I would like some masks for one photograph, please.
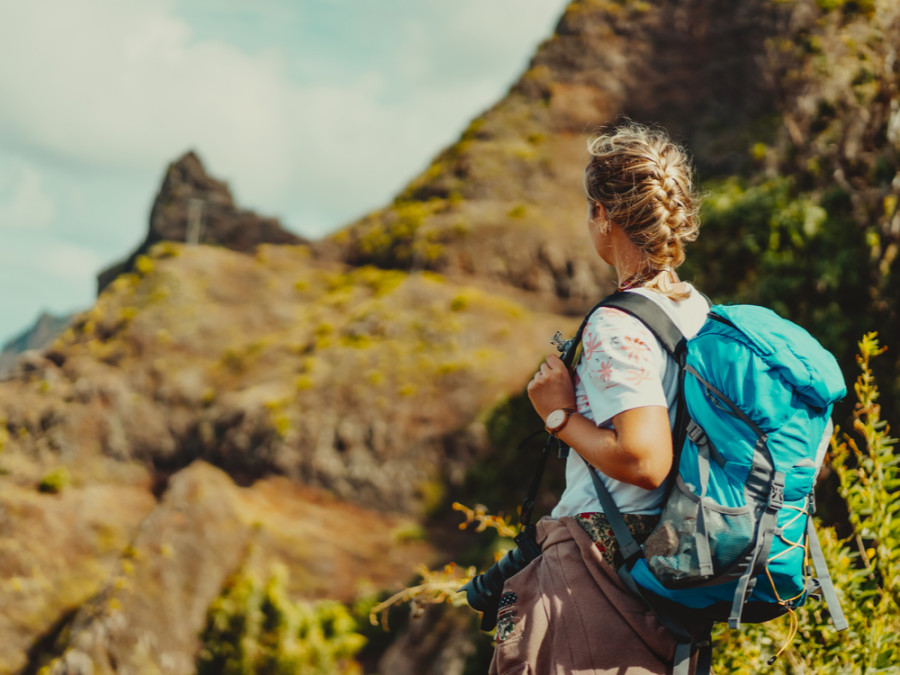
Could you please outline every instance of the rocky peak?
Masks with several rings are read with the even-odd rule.
[[[258,245],[265,243],[282,244],[301,244],[306,240],[284,229],[278,219],[260,216],[253,212],[238,209],[227,184],[208,175],[202,162],[195,152],[190,151],[169,166],[151,211],[149,229],[146,239],[128,259],[105,270],[98,275],[98,285],[100,292],[118,275],[131,269],[138,256],[144,254],[155,244],[161,241],[171,241],[220,246],[245,253],[254,251]]]
[[[529,69],[513,90],[547,103],[550,127],[558,133],[581,134],[623,114],[641,121],[661,123],[674,137],[684,139],[702,165],[719,170],[737,170],[746,160],[746,145],[722,132],[725,124],[736,130],[771,107],[770,80],[764,75],[766,42],[777,30],[779,10],[769,2],[713,3],[696,0],[663,0],[655,3],[602,0],[577,0],[570,4],[558,24],[555,36],[537,51]]]

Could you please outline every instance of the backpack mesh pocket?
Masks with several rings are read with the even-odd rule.
[[[724,507],[708,499],[703,501],[677,476],[675,485],[656,527],[644,543],[644,554],[650,569],[663,585],[671,589],[701,585],[723,576],[739,575],[747,565],[755,528],[755,514],[752,506]],[[702,574],[701,569],[701,558],[704,554],[708,549],[713,574]],[[701,507],[705,535],[698,531]]]

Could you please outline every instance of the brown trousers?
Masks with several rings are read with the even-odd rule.
[[[613,569],[605,560],[583,528],[572,518],[557,519],[544,518],[538,524],[538,539],[544,554],[505,582],[497,628],[497,643],[490,669],[491,675],[585,675],[603,674],[630,675],[671,673],[676,641],[640,600],[626,590]]]

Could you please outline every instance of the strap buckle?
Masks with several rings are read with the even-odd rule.
[[[687,436],[695,445],[700,446],[708,443],[708,439],[704,430],[695,422],[691,420],[687,427]]]
[[[768,508],[773,511],[780,510],[784,502],[784,488],[783,479],[778,481],[777,477],[773,482],[771,487],[769,499]]]

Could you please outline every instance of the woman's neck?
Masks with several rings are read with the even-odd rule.
[[[629,288],[641,285],[646,280],[642,278],[642,274],[646,269],[645,257],[635,243],[628,237],[620,226],[613,224],[611,232],[611,258],[609,262],[615,267],[618,277],[618,287],[623,290],[625,286]]]

